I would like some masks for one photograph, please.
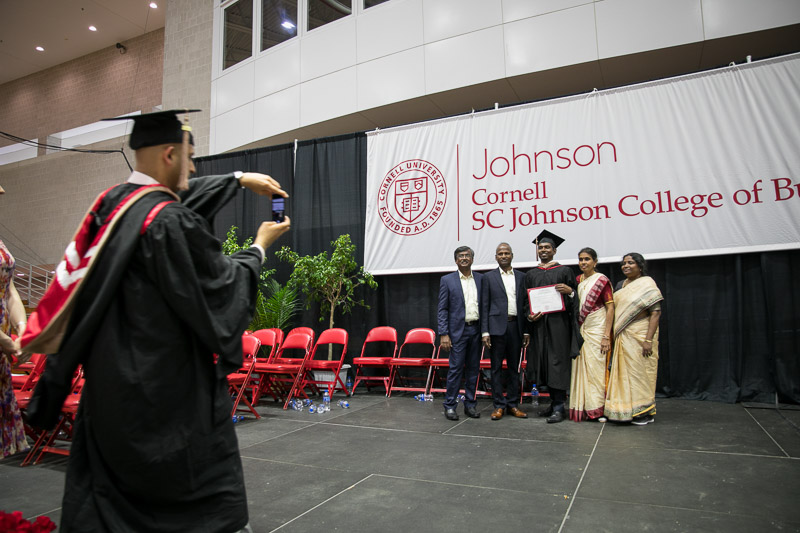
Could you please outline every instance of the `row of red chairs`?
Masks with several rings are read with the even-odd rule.
[[[353,392],[361,382],[380,382],[385,387],[387,398],[394,391],[416,391],[431,394],[435,392],[445,392],[445,388],[434,386],[437,380],[443,381],[439,375],[439,370],[449,368],[449,357],[442,357],[441,348],[435,345],[436,336],[433,330],[426,328],[410,329],[398,351],[397,344],[397,332],[393,327],[382,326],[371,329],[364,343],[361,356],[353,359],[356,375],[353,387]],[[409,384],[410,380],[398,371],[403,368],[417,368],[428,372],[423,386],[414,386]],[[364,356],[368,343],[388,343],[392,349],[380,356]],[[403,351],[408,346],[415,344],[430,345],[430,354],[423,357],[412,357]],[[480,370],[491,370],[491,359],[486,357],[485,350],[481,351]],[[516,372],[523,372],[527,365],[527,351],[523,348]],[[481,390],[482,374],[479,374],[479,379],[476,385],[476,396],[486,396],[492,393]],[[365,374],[366,369],[384,369],[386,375],[375,376]],[[520,388],[524,387],[523,378],[520,382]],[[503,362],[503,368],[507,370],[507,363]],[[530,396],[529,392],[522,396]]]
[[[26,433],[34,442],[20,466],[38,463],[46,452],[62,455],[69,455],[68,448],[60,447],[55,445],[56,440],[67,442],[71,440],[74,422],[77,412],[84,380],[82,365],[78,366],[74,375],[70,391],[62,407],[59,420],[55,428],[51,431],[38,430],[27,424],[23,416],[23,421]],[[46,358],[45,354],[33,354],[28,362],[20,365],[16,368],[28,374],[12,374],[12,381],[15,396],[19,409],[24,413],[30,402],[35,387],[45,368]]]
[[[449,359],[441,356],[441,348],[436,346],[436,333],[430,328],[416,328],[409,331],[399,349],[396,330],[388,326],[380,326],[370,330],[363,344],[360,356],[353,359],[356,378],[350,391],[341,378],[341,370],[347,350],[348,334],[343,328],[333,328],[322,332],[316,342],[314,331],[306,327],[294,328],[285,338],[282,330],[276,328],[257,331],[243,335],[243,363],[241,368],[228,376],[229,390],[234,401],[232,415],[243,409],[260,418],[255,406],[265,393],[278,401],[283,401],[285,410],[293,398],[308,398],[308,392],[319,394],[325,389],[330,396],[338,389],[350,396],[360,384],[381,383],[385,389],[387,398],[394,391],[419,391],[427,394],[446,391],[443,387],[434,387],[440,369],[449,367]],[[70,441],[84,380],[82,368],[78,367],[74,376],[71,392],[64,403],[58,424],[53,431],[38,431],[26,424],[25,431],[35,442],[21,466],[39,462],[45,453],[68,455],[68,448],[54,446],[55,440]],[[18,368],[29,373],[13,376],[14,391],[19,408],[24,411],[28,405],[37,382],[45,368],[46,355],[34,354],[29,361]],[[413,385],[414,376],[403,375],[400,369],[420,368],[425,378],[415,377],[424,384]],[[380,343],[385,343],[378,355],[367,355],[368,347]],[[413,345],[421,346],[423,357],[409,354]],[[526,363],[526,354],[523,350],[517,372],[524,370]],[[489,369],[492,363],[482,355],[480,369]],[[385,375],[370,374],[381,369],[385,370]],[[328,357],[329,348],[336,352],[334,357]],[[318,372],[325,372],[329,378],[319,377]],[[489,394],[476,389],[476,395]]]
[[[376,327],[369,332],[362,348],[361,355],[352,361],[357,374],[351,391],[341,379],[341,370],[347,350],[348,334],[344,329],[334,328],[323,331],[315,343],[313,330],[307,327],[295,328],[283,338],[282,330],[270,329],[259,330],[243,336],[243,365],[237,372],[228,376],[230,391],[234,401],[232,415],[241,410],[247,411],[260,418],[254,407],[265,394],[283,403],[285,410],[294,398],[308,398],[308,393],[320,394],[324,388],[331,395],[338,389],[350,395],[361,382],[381,382],[389,397],[393,390],[430,392],[432,367],[448,366],[448,361],[439,359],[433,329],[419,328],[409,331],[404,342],[398,351],[396,330],[391,327]],[[397,369],[402,368],[422,367],[429,371],[424,386],[413,386]],[[368,346],[374,343],[388,343],[391,353],[387,355],[366,356]],[[413,357],[406,354],[406,347],[414,344],[430,346],[430,354],[425,357]],[[386,375],[371,375],[364,371],[386,368]],[[328,349],[336,346],[336,357],[328,358]],[[328,375],[329,379],[317,377],[322,371]]]
[[[261,418],[254,408],[264,394],[284,403],[285,410],[294,397],[308,398],[307,389],[316,394],[320,394],[324,388],[331,396],[336,389],[350,393],[340,376],[348,341],[348,334],[344,329],[334,328],[323,331],[318,339],[314,341],[315,334],[310,327],[293,328],[283,339],[283,332],[277,328],[260,330],[243,335],[243,365],[238,371],[228,376],[230,391],[234,400],[233,415],[244,402],[244,409]],[[317,377],[323,372],[332,378]]]

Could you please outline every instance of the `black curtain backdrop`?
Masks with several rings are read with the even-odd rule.
[[[800,250],[648,261],[648,274],[652,276],[664,295],[660,325],[659,393],[666,396],[729,402],[743,401],[774,402],[777,394],[779,401],[800,404]],[[287,209],[294,229],[268,252],[268,267],[277,269],[276,279],[285,283],[291,271],[288,265],[279,263],[271,253],[285,243],[303,255],[331,251],[331,240],[347,232],[357,246],[357,260],[363,264],[366,191],[366,134],[353,134],[298,143],[294,169],[294,146],[290,145],[206,157],[197,159],[198,175],[219,174],[236,170],[264,172],[276,178],[292,197]],[[358,355],[367,332],[377,325],[395,326],[401,340],[408,330],[418,327],[436,328],[436,311],[440,274],[377,276],[378,290],[361,290],[359,294],[371,308],[357,308],[350,316],[335,315],[335,326],[349,331],[348,360]],[[214,229],[221,240],[231,225],[239,226],[242,236],[253,235],[261,220],[270,220],[270,201],[243,192],[216,219]],[[316,304],[294,324],[312,326],[318,333],[328,326],[320,321]],[[618,264],[605,264],[597,268],[615,283],[623,278]],[[441,243],[454,249],[458,243]]]
[[[194,159],[198,176],[226,174],[237,170],[259,172],[273,176],[289,194],[293,198],[294,148],[292,144],[274,147],[221,154],[216,156]],[[217,237],[224,240],[230,227],[235,225],[238,229],[237,234],[240,243],[249,236],[254,236],[261,222],[271,220],[271,199],[259,196],[243,189],[237,192],[236,198],[218,213],[214,221],[214,232]],[[294,246],[291,233],[281,237],[267,252],[268,267],[277,269],[281,266],[278,279],[283,283],[292,270],[287,265],[280,265],[274,255],[274,251],[285,245]],[[292,203],[287,201],[288,215],[293,217]]]

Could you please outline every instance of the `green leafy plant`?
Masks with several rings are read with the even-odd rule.
[[[294,267],[288,285],[301,290],[308,296],[305,307],[310,308],[312,301],[319,302],[321,311],[320,322],[328,318],[329,328],[333,328],[335,311],[340,307],[343,314],[347,314],[357,305],[370,308],[363,300],[356,300],[354,294],[357,287],[365,285],[373,289],[377,288],[377,283],[371,274],[358,265],[354,257],[356,247],[351,241],[350,234],[343,234],[331,243],[333,250],[330,257],[324,252],[314,256],[302,256],[285,245],[276,254],[279,259],[291,263]],[[329,360],[332,355],[329,349]]]
[[[261,305],[260,314],[264,318],[265,328],[277,328],[285,330],[291,326],[293,317],[302,309],[302,302],[299,297],[297,289],[288,285],[282,285],[272,278],[269,278],[262,289],[266,297],[258,301]]]
[[[255,312],[251,321],[247,328],[252,331],[274,327],[280,327],[271,325],[268,320],[267,303],[267,299],[263,293],[264,287],[269,285],[269,281],[278,284],[270,277],[275,273],[275,269],[267,269],[262,266],[260,273],[259,290],[257,294]],[[234,225],[229,228],[225,239],[222,243],[222,251],[224,255],[230,255],[250,247],[253,241],[252,237],[247,238],[243,243],[239,244],[237,233],[238,228]]]

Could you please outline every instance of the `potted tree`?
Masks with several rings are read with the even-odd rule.
[[[355,300],[355,290],[362,284],[374,289],[378,286],[372,275],[357,264],[354,255],[356,247],[352,242],[349,234],[343,234],[331,243],[333,250],[329,258],[327,251],[314,256],[302,256],[285,245],[276,254],[279,259],[291,263],[294,267],[288,285],[301,289],[308,297],[305,307],[310,308],[312,301],[319,302],[321,314],[320,321],[328,320],[328,327],[333,328],[336,309],[341,308],[342,313],[347,314],[357,305],[370,308],[363,300]],[[329,349],[328,360],[332,360],[332,345]]]

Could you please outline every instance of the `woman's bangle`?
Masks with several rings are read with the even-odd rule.
[[[652,344],[652,339],[645,339],[645,342],[651,342]]]

